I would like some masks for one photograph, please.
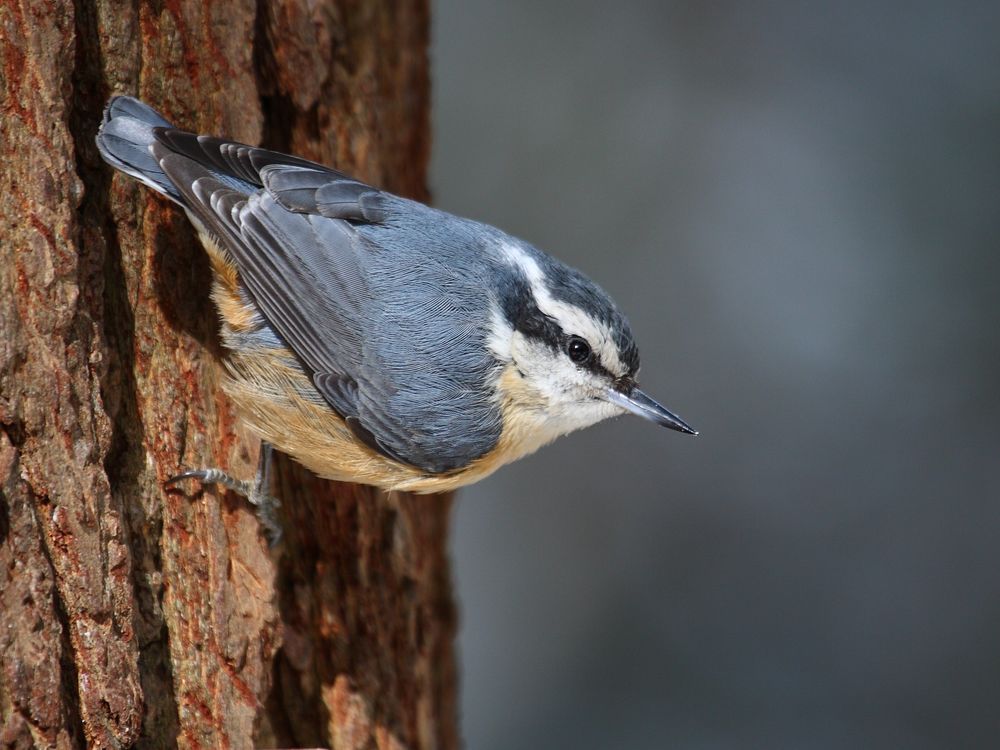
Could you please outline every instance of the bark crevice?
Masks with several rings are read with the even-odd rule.
[[[52,586],[52,606],[60,631],[60,651],[59,655],[60,677],[60,698],[59,705],[63,716],[61,727],[81,748],[84,744],[85,728],[81,707],[81,698],[79,690],[79,677],[74,656],[74,651],[70,636],[71,628],[70,618],[58,586]],[[56,567],[52,558],[52,551],[47,544],[41,544],[40,549],[52,579],[56,580]],[[38,505],[32,505],[32,513],[36,515],[34,523],[39,528],[43,527],[36,514],[48,504],[40,498],[36,498]]]

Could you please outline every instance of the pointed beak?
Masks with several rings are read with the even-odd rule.
[[[663,426],[686,434],[697,435],[697,431],[692,428],[679,417],[669,411],[637,388],[633,386],[624,392],[611,387],[607,389],[606,393],[608,400],[632,413]]]

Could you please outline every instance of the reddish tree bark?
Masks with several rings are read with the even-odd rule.
[[[138,95],[183,127],[285,150],[332,164],[394,191],[424,199],[429,137],[426,2],[168,0],[132,3],[0,0],[0,222],[0,747],[226,747],[321,745],[343,748],[456,748],[453,641],[455,623],[446,553],[449,497],[418,497],[320,481],[281,457],[275,483],[287,535],[278,551],[267,550],[254,515],[241,499],[211,490],[165,491],[163,481],[183,466],[220,465],[243,477],[253,473],[258,443],[244,432],[219,387],[215,359],[220,353],[207,262],[181,212],[102,164],[92,143],[105,101],[113,92]]]

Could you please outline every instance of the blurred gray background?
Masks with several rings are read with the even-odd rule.
[[[1000,206],[1000,3],[890,2],[561,2],[438,0],[434,8],[435,143],[432,184],[438,206],[499,225],[583,269],[610,291],[629,315],[643,351],[643,387],[703,432],[694,439],[626,417],[570,437],[461,494],[456,513],[453,551],[461,616],[463,730],[470,750],[554,748],[996,748],[1000,730]]]

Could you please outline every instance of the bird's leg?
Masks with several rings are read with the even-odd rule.
[[[208,468],[187,470],[166,480],[165,484],[170,485],[186,479],[195,479],[204,484],[218,484],[246,498],[255,509],[270,546],[276,546],[282,536],[282,530],[275,511],[280,504],[278,499],[270,494],[272,456],[273,450],[270,444],[262,441],[255,480],[251,482],[246,480],[239,480],[217,468]]]

